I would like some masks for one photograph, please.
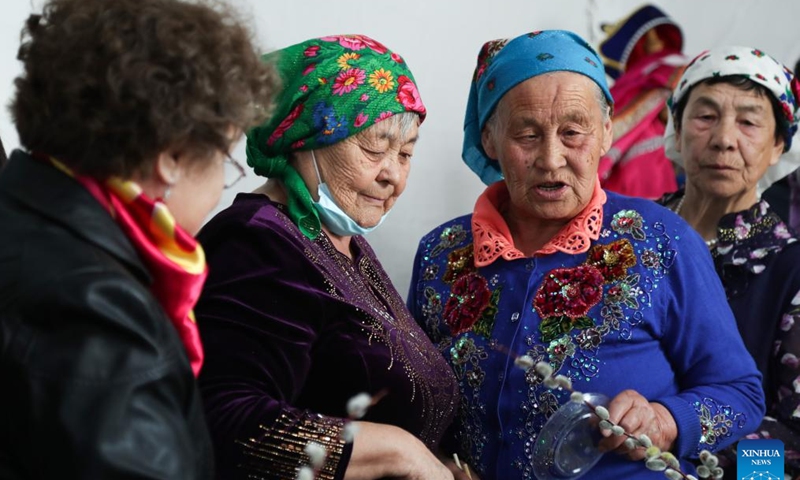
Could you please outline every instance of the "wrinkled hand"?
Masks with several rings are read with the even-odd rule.
[[[408,465],[409,469],[406,475],[399,477],[403,480],[462,480],[468,480],[466,476],[462,477],[455,477],[452,471],[420,442],[421,449],[416,452],[410,452]]]
[[[611,402],[608,407],[610,421],[624,428],[626,432],[637,437],[642,434],[646,434],[652,441],[654,445],[658,447],[663,451],[670,451],[677,436],[677,426],[670,412],[661,404],[649,401],[637,392],[633,390],[625,390],[616,396]],[[601,451],[612,451],[627,456],[633,460],[641,460],[645,455],[645,448],[628,449],[623,443],[628,437],[624,435],[618,436],[609,431],[601,431],[605,438],[598,444]]]
[[[455,480],[452,473],[423,442],[408,432],[397,426],[360,421],[355,424],[359,427],[354,438],[351,456],[344,476],[344,480],[371,480],[388,478],[402,480]]]

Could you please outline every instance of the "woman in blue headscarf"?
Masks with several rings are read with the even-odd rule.
[[[602,191],[597,177],[598,161],[608,150],[612,140],[612,104],[601,60],[586,42],[568,31],[543,31],[485,44],[479,56],[466,112],[463,160],[488,186],[470,214],[444,223],[420,240],[408,306],[455,370],[463,398],[454,436],[457,453],[484,479],[534,479],[535,445],[543,425],[571,395],[565,388],[548,388],[537,368],[517,369],[514,359],[525,355],[569,379],[576,391],[601,393],[609,398],[610,420],[637,436],[645,433],[657,447],[680,458],[684,472],[694,471],[688,461],[702,451],[725,447],[756,428],[764,409],[759,375],[735,328],[735,322],[704,242],[683,220],[655,203]],[[600,449],[622,454],[606,454],[587,475],[594,480],[625,478],[663,478],[663,474],[644,469],[644,448],[627,448],[624,436],[609,436],[600,443]]]

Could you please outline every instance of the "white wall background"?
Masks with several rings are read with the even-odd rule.
[[[405,295],[410,280],[411,266],[419,237],[440,223],[470,211],[483,185],[461,161],[462,123],[471,76],[479,49],[486,40],[509,37],[539,29],[566,29],[574,31],[596,46],[603,37],[598,24],[618,20],[643,3],[638,0],[409,0],[402,1],[330,0],[292,0],[284,2],[260,0],[231,0],[251,22],[263,51],[280,48],[314,37],[332,34],[360,33],[372,36],[403,56],[413,71],[429,114],[421,129],[408,187],[385,223],[368,237],[401,294]],[[685,52],[692,56],[707,48],[729,44],[758,47],[792,68],[800,55],[800,0],[652,0],[682,25],[685,39]],[[21,70],[16,58],[20,30],[28,13],[39,11],[42,0],[2,0],[0,8],[0,102],[5,107],[13,95],[13,80]],[[18,139],[6,107],[0,110],[0,134],[7,151],[18,146]],[[249,191],[260,185],[261,180],[252,175],[237,186],[240,191]],[[230,204],[236,192],[225,192],[220,209]],[[245,159],[243,142],[236,149],[237,158]]]

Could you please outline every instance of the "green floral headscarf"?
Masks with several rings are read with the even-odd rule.
[[[368,128],[397,113],[416,112],[423,121],[426,113],[411,73],[403,59],[375,40],[362,35],[338,35],[309,40],[263,56],[263,61],[274,64],[282,77],[283,89],[270,121],[249,131],[247,135],[247,161],[258,175],[280,179],[286,188],[288,197],[288,214],[305,236],[313,240],[319,235],[320,221],[312,202],[312,198],[298,172],[288,163],[291,152],[314,149],[331,145]]]

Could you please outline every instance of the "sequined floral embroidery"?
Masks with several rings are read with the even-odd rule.
[[[442,310],[442,303],[441,296],[433,287],[426,287],[423,294],[424,294],[425,301],[421,306],[422,311],[424,316],[426,329],[430,332],[431,340],[435,343],[440,343],[443,339],[443,335],[438,331],[439,319],[439,315]]]
[[[423,272],[423,280],[428,281],[435,279],[438,274],[439,268],[438,264],[433,264],[426,267]]]
[[[467,237],[467,233],[461,225],[453,225],[455,226],[446,228],[440,233],[439,242],[431,251],[431,256],[437,256],[446,250],[462,243]]]
[[[467,377],[475,381],[479,376],[482,380],[482,371],[479,366],[480,361],[489,357],[483,347],[477,347],[474,340],[466,335],[457,340],[455,345],[450,349],[450,353],[455,372],[458,378],[465,378],[469,372],[477,371],[478,373],[472,374]],[[470,385],[476,389],[478,385]],[[467,368],[472,365],[472,369]]]
[[[572,341],[572,337],[565,335],[555,340],[551,341],[547,349],[547,351],[554,360],[562,361],[568,357],[572,357],[575,353],[575,345]]]
[[[465,364],[476,351],[474,340],[466,336],[459,339],[456,344],[451,350],[451,357],[454,365],[460,366]]]
[[[493,291],[488,306],[483,311],[479,320],[475,324],[472,331],[487,338],[491,337],[498,309],[500,294],[502,290],[502,285]]]
[[[601,316],[604,321],[604,327],[616,330],[621,328],[621,323],[624,319],[625,315],[620,305],[615,304],[604,305],[601,311]]]
[[[646,236],[643,229],[643,220],[641,214],[633,210],[622,210],[615,214],[611,223],[612,229],[618,233],[623,234],[631,234],[635,240],[645,240]]]
[[[445,273],[442,279],[446,284],[451,284],[459,277],[465,274],[472,273],[476,271],[474,263],[474,253],[473,244],[454,250],[448,254],[448,259]]]
[[[604,278],[596,267],[588,265],[581,265],[573,268],[564,268],[552,270],[545,278],[534,297],[534,308],[543,320],[539,327],[543,341],[548,342],[563,334],[571,332],[574,328],[583,329],[594,326],[593,320],[586,316],[587,312],[602,299]]]
[[[445,306],[443,316],[445,322],[450,329],[453,336],[469,331],[482,315],[484,311],[490,304],[492,293],[485,278],[473,273],[467,275],[463,275],[452,285],[450,296]]]
[[[426,299],[426,302],[423,306],[423,312],[426,316],[430,315],[434,315],[440,313],[442,308],[441,296],[437,293],[435,289],[431,287],[426,287],[424,291],[424,295]]]
[[[578,281],[580,285],[576,288],[558,276],[571,269],[558,269],[551,272],[541,285],[534,300],[534,308],[543,320],[539,326],[542,342],[550,342],[575,329],[582,331],[595,327],[595,335],[583,335],[577,344],[594,351],[598,348],[603,336],[612,330],[620,331],[624,338],[630,335],[630,328],[623,329],[623,321],[632,326],[640,321],[640,314],[626,315],[622,306],[637,310],[641,307],[639,298],[644,292],[639,285],[641,274],[629,274],[629,269],[636,266],[638,260],[631,242],[627,239],[621,239],[604,245],[597,245],[590,249],[585,263],[575,269],[590,268],[598,274]],[[644,234],[642,217],[637,211],[623,210],[613,217],[612,227],[618,234],[629,233],[636,237]],[[599,314],[604,321],[602,325],[597,326],[592,319],[586,316],[589,310],[599,302],[601,297],[605,303]],[[661,256],[653,250],[645,250],[649,253],[647,261],[655,269],[665,266]],[[569,296],[581,291],[583,295],[574,300]],[[603,284],[609,284],[604,295]]]
[[[597,267],[607,283],[611,282],[627,275],[628,268],[632,267],[636,265],[636,258],[632,244],[627,239],[623,239],[604,245],[599,245],[595,246],[589,251],[586,263],[593,266]]]
[[[658,269],[661,265],[661,260],[659,254],[653,250],[647,249],[642,252],[641,257],[641,261],[643,265],[649,268],[654,269]]]
[[[624,304],[633,309],[639,309],[639,303],[636,297],[642,292],[637,285],[639,281],[640,274],[634,274],[627,277],[621,281],[613,285],[607,290],[605,298],[607,303],[613,305]]]
[[[585,350],[593,351],[597,349],[602,341],[602,334],[595,328],[590,328],[580,332],[576,337],[576,341],[579,347]]]
[[[710,398],[704,398],[702,402],[695,402],[694,406],[699,418],[701,425],[701,434],[700,445],[706,445],[715,446],[725,438],[730,436],[734,428],[741,429],[746,422],[746,418],[744,414],[735,411],[728,405],[722,405]]]
[[[485,278],[477,274],[474,262],[474,246],[470,243],[466,246],[451,251],[447,257],[446,269],[442,279],[444,283],[452,285],[449,298],[445,306],[443,317],[453,336],[469,331],[473,331],[487,338],[491,336],[498,308],[499,298],[502,286],[497,287],[497,281],[492,281],[493,290],[489,288],[489,284]],[[451,236],[441,238],[447,242],[452,241]],[[455,238],[459,237],[456,231]]]

